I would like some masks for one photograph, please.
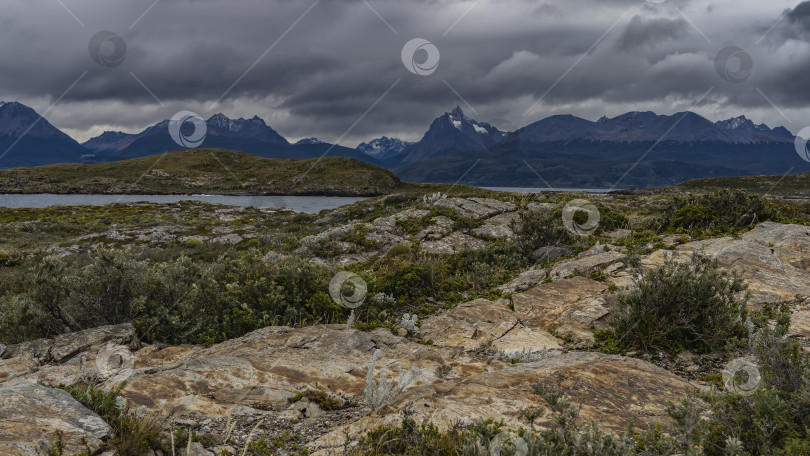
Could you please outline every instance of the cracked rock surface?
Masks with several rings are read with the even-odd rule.
[[[395,335],[387,327],[365,332],[339,325],[318,325],[306,327],[267,327],[214,346],[141,345],[131,325],[111,326],[0,348],[0,454],[30,454],[53,442],[54,433],[61,429],[72,446],[83,437],[97,445],[110,432],[103,421],[55,387],[80,382],[84,366],[97,366],[105,346],[132,352],[132,364],[110,370],[104,384],[109,387],[128,381],[122,393],[130,406],[156,410],[177,409],[176,418],[191,423],[197,433],[221,438],[228,414],[239,423],[238,443],[260,421],[254,437],[273,437],[286,430],[301,434],[307,447],[318,455],[342,448],[346,432],[355,437],[383,424],[398,425],[404,408],[411,407],[417,422],[428,420],[447,430],[456,420],[471,421],[478,418],[502,419],[508,428],[525,426],[520,413],[525,407],[546,405],[531,390],[533,384],[565,375],[563,386],[572,397],[582,397],[582,420],[595,420],[608,430],[623,431],[632,420],[641,430],[664,422],[667,401],[677,401],[684,393],[702,385],[653,364],[654,360],[586,351],[595,331],[603,328],[621,287],[610,287],[621,282],[632,286],[633,271],[628,270],[624,253],[613,250],[589,252],[549,267],[525,270],[502,300],[476,299],[424,319],[417,335]],[[667,256],[687,260],[696,250],[718,260],[722,268],[741,272],[751,286],[753,307],[768,303],[786,303],[794,312],[792,334],[807,337],[810,333],[810,234],[808,227],[764,223],[739,237],[688,242],[641,257],[643,269],[661,265]],[[370,360],[377,349],[381,352],[372,378],[378,382],[384,369],[389,379],[418,367],[418,374],[401,394],[373,413],[364,403],[363,395]],[[512,206],[471,199],[463,202],[443,201],[452,210],[489,219],[514,210]],[[309,389],[326,392],[344,405],[331,411],[306,401],[290,402],[292,397]],[[529,348],[550,353],[538,361],[510,364],[509,358]],[[375,227],[396,227],[396,220],[370,222]],[[534,424],[548,425],[548,414]],[[600,280],[581,276],[599,272]],[[580,344],[574,347],[565,341],[570,338]]]

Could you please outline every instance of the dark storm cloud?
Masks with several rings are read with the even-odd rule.
[[[361,0],[322,0],[306,14],[316,0],[162,0],[144,15],[151,2],[104,2],[100,0],[63,0],[69,11],[51,0],[8,0],[0,17],[0,99],[17,99],[44,112],[84,71],[88,72],[48,115],[54,124],[83,139],[104,129],[138,130],[186,108],[207,116],[221,111],[233,117],[259,115],[290,139],[313,135],[335,141],[376,101],[376,107],[345,138],[346,145],[381,134],[419,138],[433,117],[460,105],[469,115],[485,120],[501,117],[521,126],[551,114],[570,113],[591,118],[633,110],[653,110],[665,113],[692,108],[713,119],[745,113],[772,124],[788,124],[770,102],[776,103],[796,124],[787,126],[796,131],[810,122],[810,116],[801,109],[810,101],[809,78],[804,74],[810,63],[810,48],[800,34],[810,30],[810,2],[742,0],[720,0],[710,3],[671,0],[660,4],[637,0],[423,0],[367,0],[372,9]],[[742,84],[727,83],[713,70],[716,52],[730,43],[749,51],[756,64],[751,78]],[[442,53],[438,70],[430,76],[416,76],[405,69],[400,56],[403,45],[414,36],[432,41]],[[110,30],[125,38],[128,51],[124,63],[108,69],[93,63],[87,43],[98,30]],[[696,106],[695,101],[712,86],[712,95]],[[762,38],[784,13],[787,18]]]
[[[796,7],[787,14],[788,19],[793,23],[802,25],[805,29],[810,30],[810,1],[805,1],[796,6]]]
[[[617,44],[619,50],[626,52],[630,52],[638,49],[657,45],[668,40],[674,40],[683,37],[687,32],[689,26],[685,20],[681,19],[654,18],[650,19],[646,19],[640,16],[634,16],[628,25],[619,36]]]

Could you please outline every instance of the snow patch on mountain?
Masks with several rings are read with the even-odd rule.
[[[364,142],[357,146],[357,150],[371,157],[383,160],[393,157],[403,152],[405,149],[413,144],[396,138],[391,138],[385,136],[372,140],[367,143]]]
[[[306,145],[323,144],[326,142],[322,141],[315,137],[308,137],[310,138],[305,138],[300,140],[295,143],[295,145]]]

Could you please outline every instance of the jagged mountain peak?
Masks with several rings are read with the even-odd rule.
[[[324,144],[325,142],[318,139],[318,138],[314,137],[310,137],[308,138],[304,138],[296,142],[295,145],[305,145],[320,144]]]
[[[386,136],[384,136],[372,140],[367,143],[364,142],[357,146],[357,150],[367,155],[380,160],[388,160],[399,155],[407,148],[414,144],[397,138],[390,138]]]
[[[207,119],[207,125],[220,128],[233,132],[238,132],[247,126],[252,125],[263,127],[267,126],[263,119],[257,116],[250,119],[238,118],[240,119],[232,119],[222,113],[218,113]]]
[[[449,114],[453,116],[458,117],[462,119],[465,119],[466,117],[463,111],[460,106],[457,105],[455,109],[452,110]]]

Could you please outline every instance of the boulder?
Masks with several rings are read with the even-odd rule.
[[[459,198],[447,198],[435,203],[436,206],[449,208],[454,210],[459,216],[477,219],[489,218],[498,214],[515,210],[516,206],[512,203],[486,198],[471,198],[467,199]]]
[[[551,270],[550,277],[554,280],[565,278],[575,274],[589,275],[594,272],[610,274],[627,266],[626,265],[627,255],[614,251],[606,252],[565,261],[558,264]]]
[[[534,287],[544,281],[548,276],[548,272],[544,269],[537,267],[520,273],[517,278],[514,279],[506,284],[500,286],[499,289],[506,293],[520,291],[524,291]]]
[[[425,320],[420,329],[420,336],[424,339],[431,339],[437,346],[460,347],[467,349],[474,349],[486,347],[511,353],[528,348],[543,349],[560,348],[559,341],[545,330],[525,327],[519,322],[517,314],[509,308],[507,300],[490,301],[483,299],[477,299]]]
[[[537,263],[540,264],[550,263],[555,261],[560,258],[566,257],[572,254],[572,252],[569,248],[554,246],[545,246],[538,249],[531,254],[532,259]]]
[[[474,235],[488,239],[515,239],[515,234],[511,227],[513,222],[516,222],[518,218],[517,212],[508,212],[497,215],[486,220],[483,225],[471,231]]]
[[[65,446],[65,454],[74,454],[85,450],[84,440],[91,452],[97,450],[104,439],[110,435],[111,429],[107,423],[73,398],[67,391],[33,384],[8,387],[0,387],[0,454],[7,456],[46,454],[58,439],[58,433],[62,433],[62,440]]]
[[[4,359],[0,359],[0,385],[13,380],[20,382],[39,382],[41,377],[53,374],[54,381],[46,383],[54,386],[63,383],[69,385],[75,383],[81,376],[81,367],[80,355],[84,356],[89,367],[95,367],[95,355],[109,344],[119,345],[131,349],[137,348],[139,344],[133,324],[128,323],[119,325],[106,326],[58,336],[53,339],[40,339],[19,344],[8,347]],[[62,375],[61,365],[68,363],[74,365],[68,369],[66,375]]]
[[[423,242],[421,245],[422,250],[429,253],[438,254],[452,254],[467,250],[479,250],[486,247],[487,243],[480,239],[458,232],[455,232],[439,240]]]

